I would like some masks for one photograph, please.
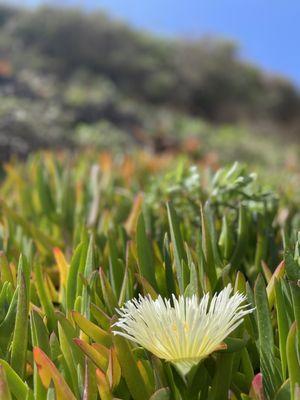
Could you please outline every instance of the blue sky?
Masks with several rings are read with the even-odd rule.
[[[196,37],[204,34],[219,35],[235,40],[239,43],[241,56],[271,72],[279,73],[291,79],[300,86],[300,53],[299,49],[300,37],[300,0],[56,0],[47,2],[62,5],[74,5],[90,10],[97,8],[106,10],[111,14],[132,24],[137,27],[165,35],[176,35],[188,37]],[[35,5],[45,2],[40,0],[23,0],[21,4]]]

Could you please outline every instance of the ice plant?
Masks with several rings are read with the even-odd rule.
[[[214,351],[221,349],[226,347],[223,341],[236,327],[242,323],[244,316],[252,311],[245,302],[245,296],[239,293],[231,295],[233,288],[229,285],[219,293],[214,295],[211,301],[208,293],[199,301],[197,296],[188,297],[180,296],[178,300],[173,294],[172,300],[164,299],[160,296],[154,301],[149,297],[141,297],[128,301],[118,312],[120,316],[119,320],[114,324],[123,331],[115,330],[114,334],[120,335],[137,343],[157,356],[172,363],[184,374]]]

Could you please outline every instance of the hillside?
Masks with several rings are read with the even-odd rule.
[[[194,41],[174,40],[156,37],[137,31],[100,13],[86,13],[74,9],[39,8],[31,11],[0,5],[0,144],[2,158],[13,152],[23,155],[38,147],[72,147],[81,144],[101,145],[105,147],[130,145],[137,142],[158,150],[175,146],[180,137],[191,134],[199,136],[203,131],[212,130],[225,124],[232,126],[247,125],[250,132],[263,135],[267,132],[280,132],[282,137],[294,140],[299,132],[300,95],[291,83],[279,77],[269,76],[259,69],[240,60],[236,44],[216,38],[204,38]]]

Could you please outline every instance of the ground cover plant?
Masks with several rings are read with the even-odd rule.
[[[137,151],[128,155],[90,152],[79,157],[47,153],[30,156],[25,163],[13,161],[4,166],[5,176],[1,184],[0,215],[0,399],[135,399],[202,399],[218,400],[227,399],[300,399],[300,272],[299,209],[292,193],[279,194],[275,187],[267,187],[246,167],[237,163],[213,171],[202,164],[193,165],[186,157],[167,155],[160,157]]]

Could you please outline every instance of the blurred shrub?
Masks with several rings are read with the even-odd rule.
[[[96,146],[103,149],[123,149],[132,147],[133,142],[132,138],[128,134],[107,121],[103,120],[95,124],[79,124],[76,130],[75,135],[75,139],[77,144],[88,146]]]
[[[173,40],[156,38],[131,29],[126,25],[112,20],[100,13],[84,13],[77,10],[42,7],[34,11],[25,11],[13,14],[8,18],[6,9],[0,10],[2,20],[7,22],[2,28],[3,34],[8,33],[16,65],[23,67],[24,63],[58,75],[65,79],[83,69],[90,74],[103,76],[115,85],[125,95],[133,96],[138,100],[171,106],[200,115],[214,121],[234,121],[242,119],[270,119],[276,122],[292,123],[299,120],[300,97],[296,89],[288,82],[282,79],[267,76],[258,69],[239,60],[238,48],[234,43],[214,38],[205,38],[193,41]]]

